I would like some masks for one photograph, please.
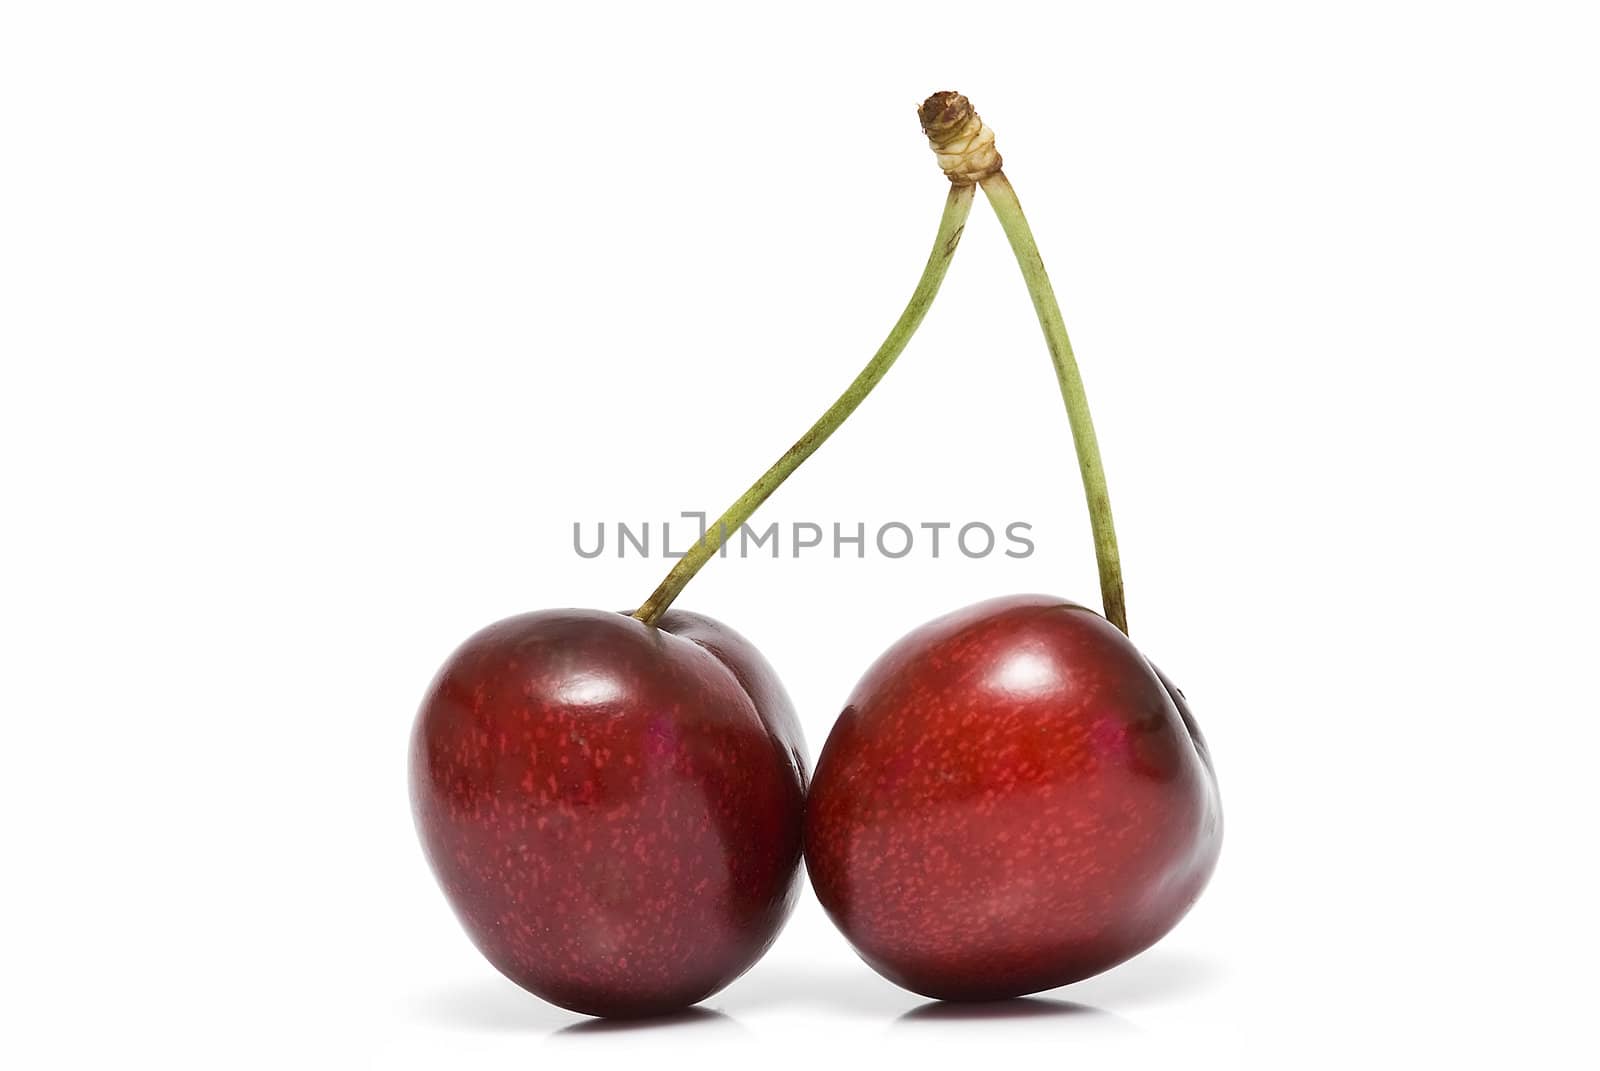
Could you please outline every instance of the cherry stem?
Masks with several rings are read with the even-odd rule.
[[[1105,473],[1082,379],[1056,298],[1034,238],[1016,194],[1003,172],[997,169],[979,182],[1002,226],[1022,272],[1048,346],[1070,422],[1079,467],[1091,521],[1105,617],[1124,633],[1128,633],[1123,579]]]
[[[790,448],[737,499],[676,564],[632,616],[653,626],[731,533],[735,533],[765,500],[845,422],[888,372],[919,327],[938,292],[960,240],[974,197],[973,186],[951,186],[931,253],[908,304],[876,353],[829,409]]]

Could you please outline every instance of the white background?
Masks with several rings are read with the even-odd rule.
[[[4,1046],[8,1066],[537,1067],[897,1061],[903,1066],[969,1066],[974,1059],[1168,1068],[1521,1060],[1533,1066],[1593,1065],[1596,707],[1594,690],[1597,212],[1595,27],[1584,4],[760,4],[78,3],[9,3],[0,17],[0,443],[3,447]],[[882,338],[921,270],[945,190],[912,113],[925,93],[962,89],[991,123],[1053,272],[1094,403],[1123,541],[1133,636],[1187,690],[1217,758],[1229,828],[1219,873],[1196,911],[1160,946],[1115,971],[1005,1013],[943,1018],[861,966],[809,896],[768,958],[685,1023],[597,1030],[502,981],[462,936],[421,860],[407,810],[403,752],[415,703],[440,660],[479,625],[525,608],[633,606],[660,578],[662,560],[577,559],[570,524],[720,510],[830,402]],[[1038,589],[1096,603],[1092,557],[1059,397],[1015,266],[981,198],[938,305],[881,390],[761,514],[767,520],[1032,522],[1035,557],[714,561],[681,601],[750,635],[785,677],[815,753],[852,682],[885,645],[926,618],[989,595]]]

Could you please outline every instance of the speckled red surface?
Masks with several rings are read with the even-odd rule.
[[[1119,631],[1090,610],[1047,596],[1015,596],[979,603],[918,628],[887,651],[859,682],[820,756],[808,806],[805,859],[821,903],[865,960],[890,979],[924,995],[949,999],[995,999],[1048,989],[1098,973],[1144,949],[1171,929],[1197,898],[1214,868],[1221,841],[1221,810],[1209,756],[1183,700]]]
[[[792,706],[769,666],[741,636],[707,618],[675,610],[652,629],[623,614],[592,610],[553,610],[516,616],[481,630],[452,655],[428,690],[414,726],[409,767],[414,814],[425,852],[454,910],[482,953],[512,980],[553,1003],[593,1015],[644,1015],[686,1007],[718,990],[753,964],[772,941],[793,907],[803,812],[805,756]]]

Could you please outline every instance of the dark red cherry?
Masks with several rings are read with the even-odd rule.
[[[1049,596],[1016,596],[982,602],[922,626],[891,647],[861,679],[821,752],[808,804],[805,855],[812,883],[824,907],[862,957],[888,979],[935,998],[988,1000],[1023,995],[1080,980],[1126,960],[1167,934],[1199,896],[1217,861],[1222,827],[1219,798],[1208,753],[1182,698],[1118,629],[1090,610]]]
[[[621,613],[575,609],[525,613],[490,626],[467,640],[441,668],[417,714],[410,750],[410,782],[415,820],[427,857],[463,927],[489,961],[515,982],[552,1003],[595,1016],[640,1016],[688,1008],[747,970],[770,945],[794,905],[807,761],[792,705],[766,660],[740,635],[707,617],[671,610],[654,628]]]

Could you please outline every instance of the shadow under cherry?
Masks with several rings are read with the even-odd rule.
[[[1117,1018],[1099,1008],[1074,1002],[1035,997],[1020,997],[1003,1000],[974,1002],[929,1001],[897,1017],[896,1023],[953,1022],[1065,1018],[1099,1018],[1109,1021]]]
[[[664,1015],[633,1019],[611,1019],[601,1018],[585,1019],[552,1032],[552,1038],[583,1036],[613,1033],[639,1033],[669,1029],[678,1030],[693,1028],[698,1032],[715,1029],[725,1033],[743,1030],[735,1019],[721,1012],[701,1007],[694,1007]]]

